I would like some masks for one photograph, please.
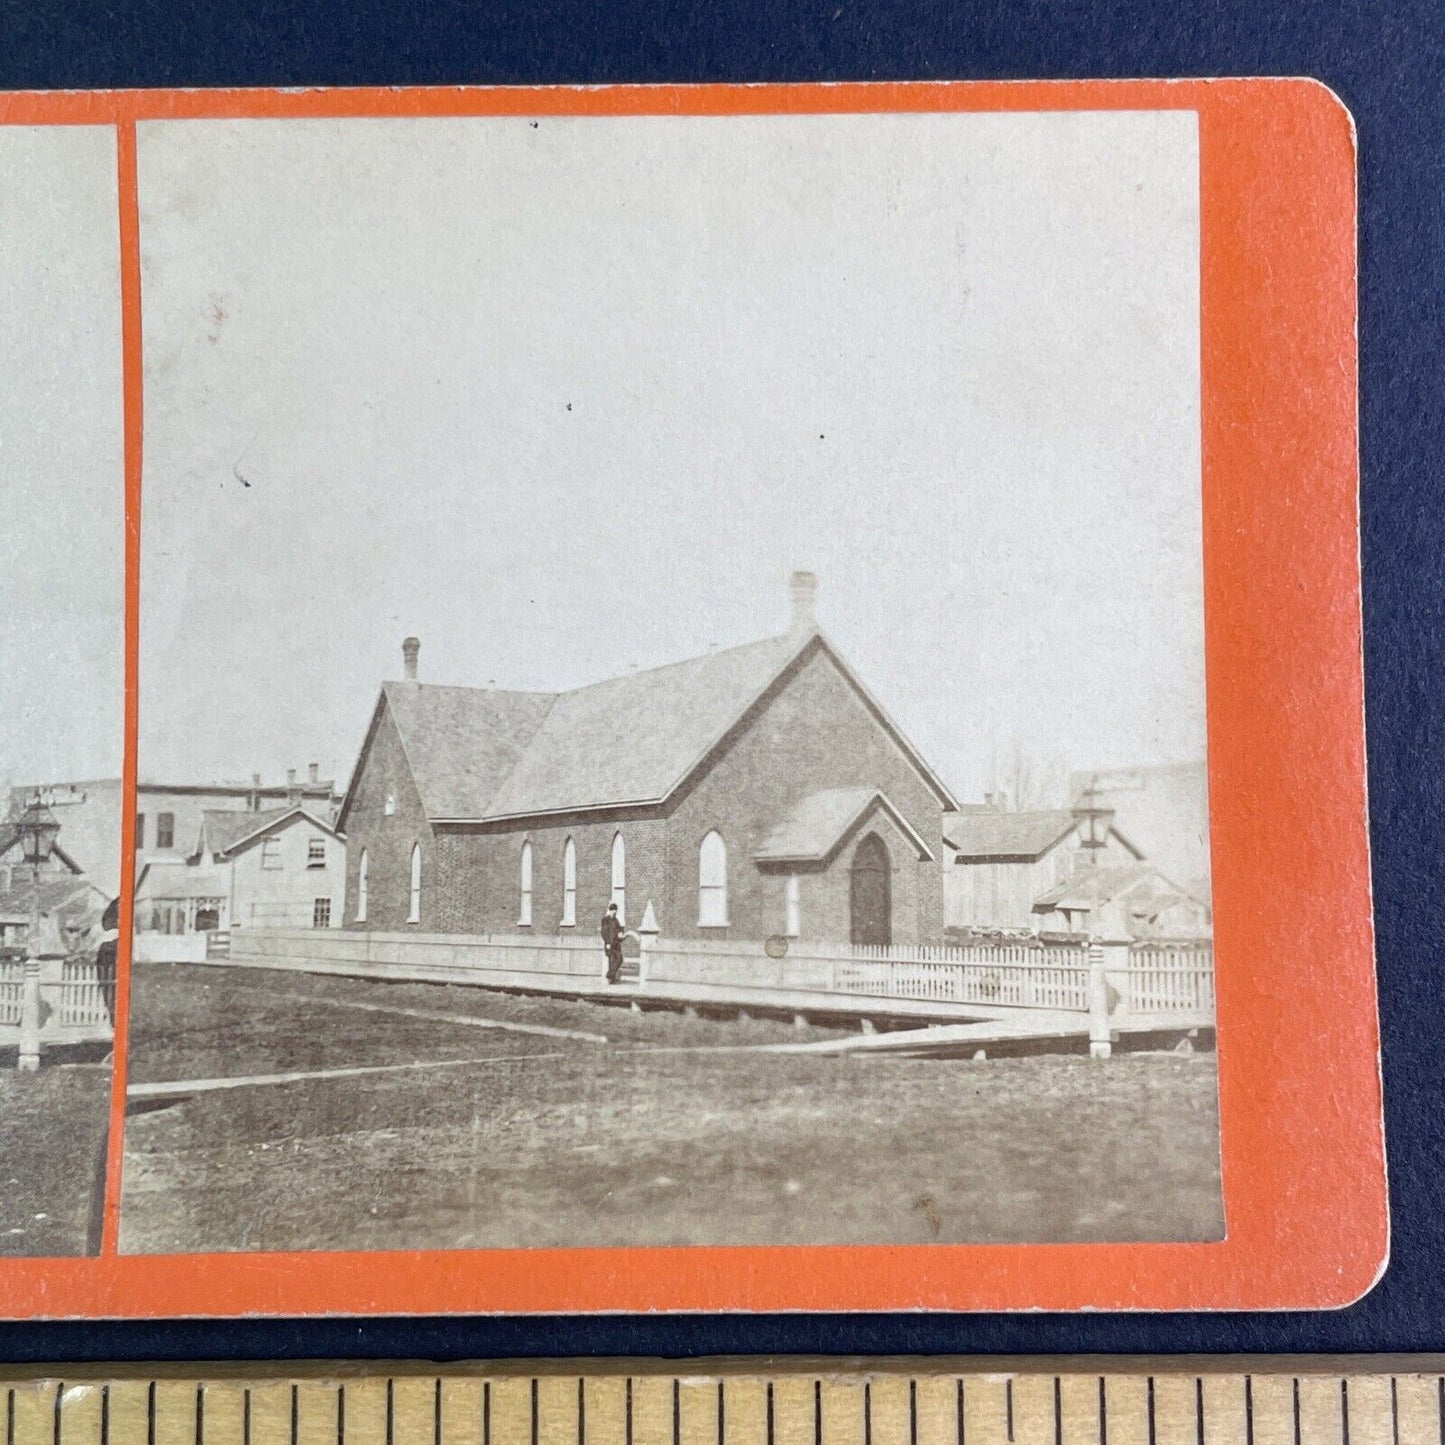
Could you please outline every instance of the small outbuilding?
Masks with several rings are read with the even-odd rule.
[[[1033,905],[1040,931],[1086,933],[1117,938],[1205,939],[1211,935],[1211,907],[1147,863],[1130,866],[1085,868],[1040,896]]]
[[[991,806],[980,806],[959,812],[945,820],[944,838],[950,856],[944,872],[946,922],[951,929],[1031,931],[1039,927],[1034,905],[1040,896],[1085,868],[1134,865],[1142,860],[1142,851],[1116,828],[1110,811],[1061,809],[1010,811]]]

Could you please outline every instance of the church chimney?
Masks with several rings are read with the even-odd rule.
[[[817,630],[816,610],[817,578],[812,572],[799,570],[793,572],[791,578],[792,614],[791,633],[801,637]]]
[[[404,668],[404,679],[409,682],[417,682],[418,670],[417,666],[420,643],[419,639],[415,637],[407,637],[402,645]]]

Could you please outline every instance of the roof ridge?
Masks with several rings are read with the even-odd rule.
[[[334,823],[330,823],[299,801],[280,809],[250,811],[238,811],[236,816],[256,820],[255,825],[219,850],[223,855],[230,856],[235,854],[241,847],[293,815],[299,814],[335,837],[342,837]]]
[[[410,688],[421,690],[498,694],[513,697],[546,698],[552,699],[558,696],[558,692],[536,689],[502,688],[480,684],[465,684],[410,681],[403,679],[384,679],[381,684],[383,689]]]
[[[793,634],[785,632],[763,637],[635,670],[614,674],[570,687],[556,690],[494,687],[481,684],[413,682],[402,679],[384,679],[382,688],[411,687],[462,692],[490,693],[552,700],[622,681],[650,675],[767,645],[789,641]]]
[[[792,672],[818,650],[828,656],[871,716],[946,808],[953,796],[826,636],[812,628],[791,630],[550,693],[432,684],[385,682],[357,766],[372,747],[383,709],[392,712],[402,751],[430,820],[446,823],[512,821],[554,813],[650,805],[663,802],[696,773]],[[357,774],[354,768],[346,803],[352,800]],[[487,737],[470,738],[480,728]]]
[[[707,662],[717,658],[736,654],[740,652],[790,640],[793,634],[781,633],[754,639],[750,642],[739,643],[664,663],[599,679],[564,690],[555,696],[571,695],[618,682],[651,675],[701,662]]]

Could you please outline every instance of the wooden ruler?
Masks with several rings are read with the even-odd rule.
[[[146,1372],[8,1372],[1,1382],[6,1445],[513,1445],[1172,1445],[1442,1445],[1445,1435],[1445,1358],[1350,1359],[1346,1360],[971,1360],[702,1362],[679,1372],[676,1362],[527,1362],[424,1369],[332,1365],[294,1376],[284,1367],[172,1367]]]

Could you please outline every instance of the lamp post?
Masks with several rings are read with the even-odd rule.
[[[16,823],[25,861],[31,865],[33,890],[31,916],[31,931],[32,939],[38,932],[40,907],[39,902],[40,866],[51,856],[60,827],[50,809],[45,805],[38,790]]]
[[[1099,864],[1103,850],[1107,847],[1114,816],[1114,808],[1101,806],[1097,778],[1093,778],[1081,793],[1074,809],[1074,813],[1084,826],[1084,833],[1080,840],[1088,865],[1095,866]]]
[[[38,1070],[40,1043],[40,989],[41,947],[40,870],[43,862],[51,856],[60,826],[37,792],[16,823],[24,859],[32,866],[32,897],[24,969],[18,1066],[21,1071]]]

